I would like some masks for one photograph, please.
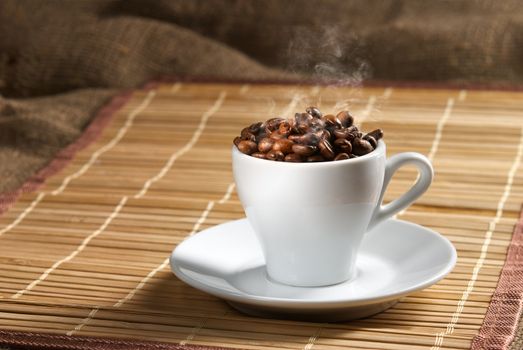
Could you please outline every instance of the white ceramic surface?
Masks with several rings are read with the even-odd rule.
[[[380,141],[376,150],[362,157],[340,161],[313,163],[292,163],[267,161],[243,154],[234,147],[232,151],[233,171],[238,193],[247,217],[256,234],[265,257],[267,271],[272,280],[295,286],[319,286],[337,284],[353,277],[355,259],[364,233],[375,225],[405,208],[419,197],[431,184],[433,172],[430,163],[422,154],[409,152],[396,155],[386,160],[386,144]],[[394,172],[404,164],[413,164],[419,169],[420,175],[415,185],[399,198],[384,206],[381,204],[385,190]]]
[[[371,315],[390,307],[401,297],[434,284],[451,271],[456,261],[456,251],[448,240],[432,230],[404,221],[389,219],[376,226],[365,235],[356,262],[356,275],[351,281],[324,287],[296,287],[272,281],[266,274],[264,257],[253,230],[246,219],[241,219],[207,229],[181,243],[171,254],[171,269],[177,276],[191,286],[226,300],[236,308],[251,315],[320,321],[335,321],[355,319]]]

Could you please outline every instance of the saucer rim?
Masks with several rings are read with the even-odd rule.
[[[263,296],[224,290],[201,282],[184,273],[181,268],[175,265],[174,255],[177,248],[197,235],[188,238],[177,246],[170,255],[170,264],[172,272],[182,281],[193,287],[222,299],[255,305],[275,307],[283,307],[288,309],[304,307],[311,309],[321,308],[335,309],[333,308],[360,306],[391,301],[412,293],[429,287],[435,284],[449,274],[455,266],[457,261],[457,252],[450,240],[433,230],[417,224],[408,221],[390,218],[379,224],[376,228],[388,222],[394,222],[401,225],[405,225],[413,227],[424,232],[423,234],[431,235],[435,239],[441,240],[451,256],[447,264],[429,278],[421,282],[393,293],[385,294],[381,296],[358,298],[354,299],[349,297],[339,298],[329,300],[299,299]],[[199,234],[215,227],[243,221],[248,225],[247,217],[236,220],[232,220],[209,228],[200,232]],[[308,288],[325,288],[330,286],[322,286],[320,287],[305,287]],[[295,287],[289,285],[288,288],[305,288],[303,287]]]

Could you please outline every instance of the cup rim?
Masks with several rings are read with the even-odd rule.
[[[272,161],[270,160],[257,158],[243,153],[239,151],[235,145],[232,146],[232,152],[239,157],[250,161],[261,162],[265,162],[268,164],[278,164],[278,166],[290,166],[297,167],[304,166],[308,167],[329,166],[333,166],[350,163],[351,164],[361,163],[385,153],[386,146],[384,140],[378,140],[378,146],[371,152],[365,155],[354,158],[346,159],[338,161],[309,162],[294,162]]]

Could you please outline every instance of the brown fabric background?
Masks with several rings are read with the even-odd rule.
[[[252,80],[328,79],[356,85],[368,79],[463,82],[499,84],[520,84],[523,80],[523,6],[517,1],[443,1],[425,2],[401,0],[367,1],[320,0],[258,1],[224,0],[194,0],[190,1],[92,0],[59,1],[55,0],[5,0],[0,2],[0,95],[0,192],[14,190],[33,172],[47,163],[54,153],[76,138],[96,111],[112,93],[105,89],[136,87],[151,79],[162,76],[195,77]]]

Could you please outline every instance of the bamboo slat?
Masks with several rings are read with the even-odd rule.
[[[179,343],[246,348],[331,349],[342,347],[358,349],[468,349],[481,325],[499,277],[523,199],[523,93],[378,87],[357,89],[310,86],[175,83],[161,85],[149,91],[137,91],[96,142],[77,154],[73,162],[37,192],[22,195],[14,206],[0,218],[0,329],[77,335],[134,338]],[[424,153],[434,162],[436,177],[431,189],[399,218],[424,225],[445,234],[457,247],[459,259],[455,270],[439,284],[409,296],[388,311],[364,320],[333,324],[252,318],[238,313],[219,300],[185,285],[171,274],[166,260],[174,247],[190,234],[244,215],[234,189],[229,154],[233,137],[247,124],[277,115],[288,116],[312,103],[332,112],[347,106],[365,131],[380,126],[384,131],[389,154],[411,150]],[[402,169],[394,178],[385,197],[389,201],[406,190],[417,176],[412,169]]]

